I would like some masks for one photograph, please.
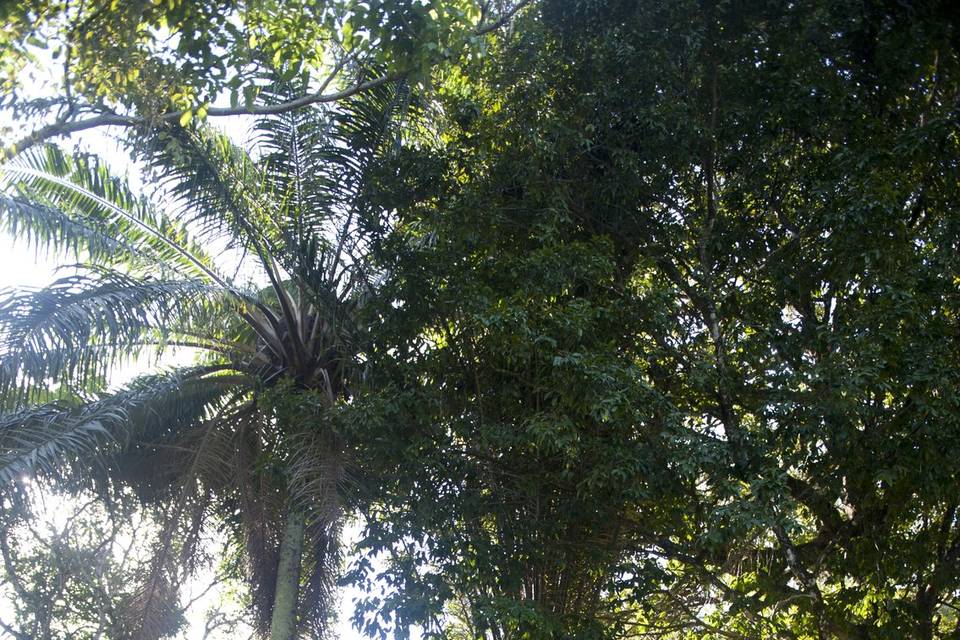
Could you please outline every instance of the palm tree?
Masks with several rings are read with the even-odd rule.
[[[287,640],[298,634],[323,635],[338,566],[337,539],[341,519],[338,486],[344,476],[344,450],[329,420],[331,408],[350,397],[362,365],[363,305],[377,289],[369,258],[370,231],[378,216],[369,196],[375,171],[397,142],[406,92],[397,84],[363,94],[332,108],[311,108],[264,118],[256,124],[255,155],[235,146],[225,134],[203,126],[164,126],[150,133],[140,151],[161,188],[163,206],[136,194],[94,157],[46,147],[0,167],[2,225],[19,240],[79,261],[71,274],[42,289],[8,292],[0,307],[0,478],[8,496],[23,476],[39,477],[73,490],[132,490],[161,514],[163,529],[150,571],[131,606],[130,637],[164,636],[176,586],[198,557],[202,527],[214,516],[226,523],[244,551],[258,629],[276,640]],[[108,389],[105,381],[118,364],[172,347],[190,347],[202,354],[193,365],[154,372],[118,389]],[[273,87],[278,102],[296,90]]]

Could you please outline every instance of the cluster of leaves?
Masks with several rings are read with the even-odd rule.
[[[79,1],[35,0],[0,4],[0,18],[6,24],[0,38],[0,80],[4,96],[0,103],[5,115],[25,122],[33,130],[25,137],[21,128],[4,123],[3,153],[11,155],[51,138],[105,125],[151,125],[164,120],[178,120],[185,125],[191,118],[254,112],[263,109],[264,74],[277,74],[285,81],[299,80],[301,92],[290,100],[327,101],[363,87],[365,70],[373,68],[384,70],[377,82],[402,76],[421,86],[437,63],[483,52],[484,34],[499,27],[530,0],[521,0],[515,5],[472,0],[443,1],[393,0],[360,3],[355,0],[254,2],[199,2],[192,0]]]
[[[492,58],[447,75],[441,140],[398,168],[400,230],[393,298],[373,366],[385,388],[355,407],[354,435],[378,481],[364,548],[393,554],[388,575],[403,597],[367,603],[356,619],[372,631],[416,622],[441,636],[458,630],[465,637],[646,637],[931,638],[956,633],[960,583],[958,334],[958,22],[936,2],[893,6],[865,4],[557,2],[540,2]],[[373,571],[361,561],[353,573],[360,580]]]
[[[318,524],[302,585],[329,602],[331,571],[341,508],[362,513],[366,531],[342,582],[391,588],[358,601],[353,622],[368,635],[403,637],[414,624],[436,637],[455,638],[945,638],[960,633],[960,220],[960,22],[946,3],[565,0],[532,3],[330,3],[288,12],[280,2],[227,12],[259,26],[230,52],[263,46],[280,77],[258,102],[267,111],[314,89],[303,70],[329,60],[306,45],[334,35],[350,63],[376,60],[376,79],[402,68],[409,81],[376,84],[337,110],[280,112],[262,125],[261,154],[248,155],[187,117],[150,130],[145,152],[182,208],[168,218],[121,190],[88,160],[48,157],[43,178],[22,158],[3,204],[9,230],[40,244],[79,246],[112,268],[7,300],[2,378],[11,417],[0,426],[10,477],[36,467],[70,478],[54,461],[111,449],[135,462],[107,470],[112,482],[168,446],[215,454],[217,474],[184,477],[177,468],[135,486],[184,512],[215,513],[241,531],[260,615],[274,607],[283,523],[304,507]],[[170,382],[182,411],[162,418],[139,409],[161,379],[142,381],[123,394],[40,409],[23,407],[49,398],[48,380],[95,388],[107,362],[90,350],[105,345],[129,355],[146,339],[152,347],[178,341],[212,351],[207,363]],[[194,232],[252,260],[268,287],[245,287],[223,275]],[[517,23],[499,39],[462,29],[497,21],[513,15]],[[455,50],[469,41],[495,55],[456,57]],[[79,180],[97,199],[61,187]],[[156,266],[170,279],[144,278]],[[399,132],[399,116],[417,125]]]

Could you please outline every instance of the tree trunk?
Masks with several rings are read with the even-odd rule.
[[[271,621],[270,640],[294,640],[297,628],[297,614],[302,550],[305,530],[305,521],[304,512],[292,507],[288,513],[282,536],[275,594]]]

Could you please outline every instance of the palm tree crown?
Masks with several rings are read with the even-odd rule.
[[[284,554],[300,557],[298,544],[307,546],[292,578],[292,623],[309,635],[322,635],[336,569],[338,518],[337,486],[343,475],[343,450],[323,420],[329,408],[349,396],[360,366],[363,304],[377,287],[368,257],[369,229],[378,214],[368,202],[372,173],[397,141],[399,116],[407,107],[403,87],[385,86],[332,108],[301,110],[259,120],[252,153],[237,146],[225,134],[204,126],[165,126],[150,133],[141,154],[161,188],[166,208],[136,194],[93,156],[43,148],[0,167],[2,224],[15,238],[78,260],[73,273],[42,289],[8,292],[0,307],[0,478],[9,498],[24,475],[42,476],[67,487],[108,492],[129,487],[162,512],[164,532],[130,620],[130,637],[163,637],[175,587],[197,556],[202,526],[212,514],[225,521],[243,550],[260,628],[266,634],[284,596]],[[142,376],[119,390],[106,390],[108,375],[119,363],[171,347],[190,347],[202,354],[195,364]],[[274,86],[275,99],[282,100],[284,89]]]

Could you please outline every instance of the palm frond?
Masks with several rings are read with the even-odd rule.
[[[118,272],[94,269],[82,274],[62,278],[42,289],[9,291],[0,301],[0,318],[3,322],[0,334],[0,396],[7,401],[29,402],[36,391],[44,392],[52,382],[84,385],[106,376],[112,366],[137,355],[145,342],[162,346],[165,340],[175,336],[177,327],[190,327],[196,315],[232,312],[238,302],[219,286],[196,280],[160,280],[132,277]]]
[[[107,262],[106,257],[111,261],[137,260],[141,253],[135,245],[127,244],[123,239],[98,227],[76,219],[60,210],[27,197],[0,192],[0,210],[4,215],[0,219],[6,230],[14,239],[38,250],[54,250],[60,253],[77,257],[82,255]]]
[[[285,473],[291,502],[307,516],[307,537],[305,547],[303,573],[306,579],[301,595],[300,609],[305,633],[310,637],[320,639],[326,637],[336,612],[336,585],[342,569],[340,538],[342,518],[342,486],[346,478],[346,465],[342,452],[343,448],[330,425],[322,424],[290,435],[287,445],[290,454],[285,464]]]
[[[122,264],[150,270],[155,273],[173,271],[188,277],[224,280],[215,271],[212,260],[199,245],[192,241],[185,225],[161,213],[145,198],[135,196],[125,181],[110,175],[107,169],[95,156],[84,154],[67,155],[53,145],[27,151],[10,163],[0,166],[0,213],[0,225],[16,237],[44,250],[69,251],[93,263],[104,265]]]
[[[192,227],[202,229],[207,238],[228,240],[228,247],[254,253],[279,300],[282,321],[265,308],[261,308],[274,333],[289,332],[297,341],[296,320],[288,295],[282,286],[283,276],[276,265],[277,257],[282,255],[285,237],[276,213],[277,207],[265,193],[263,174],[245,151],[233,144],[227,136],[208,126],[195,127],[191,129],[170,125],[157,131],[155,144],[149,145],[150,153],[147,158],[172,197],[179,203],[181,215]]]
[[[67,406],[54,404],[6,415],[0,426],[0,483],[10,483],[38,468],[46,467],[50,471],[55,463],[65,458],[93,456],[101,451],[106,443],[113,441],[112,427],[123,418],[121,411],[114,407],[99,407],[93,410],[78,411]]]
[[[49,397],[59,389],[69,389],[63,401],[18,410],[0,418],[0,490],[25,475],[51,479],[66,487],[90,488],[108,494],[112,487],[132,488],[144,504],[161,512],[163,527],[141,590],[124,606],[130,620],[125,635],[154,638],[173,623],[177,588],[197,563],[200,535],[214,511],[245,550],[255,611],[265,632],[273,608],[284,519],[292,512],[306,515],[307,531],[300,596],[301,635],[323,638],[332,614],[340,562],[341,491],[347,463],[328,412],[350,395],[364,337],[361,319],[365,296],[376,288],[379,275],[369,266],[371,230],[389,218],[375,187],[403,135],[403,121],[411,106],[406,85],[383,85],[336,105],[269,116],[258,127],[261,156],[252,156],[211,127],[161,124],[140,150],[175,206],[165,216],[114,178],[91,156],[67,156],[51,148],[0,171],[0,226],[39,247],[62,248],[81,256],[83,272],[40,290],[10,292],[0,299],[0,402],[8,411]],[[170,343],[207,349],[209,365],[138,379],[118,392],[95,395],[118,360]],[[250,254],[269,280],[269,288],[245,292],[218,271],[196,241],[243,261]],[[304,416],[301,400],[315,403],[318,418],[305,428],[282,421],[287,397],[271,393],[301,392],[287,409]],[[291,88],[278,84],[270,90],[280,95]]]
[[[317,220],[329,215],[333,205],[326,196],[325,174],[317,169],[324,166],[323,145],[329,124],[321,115],[321,109],[303,109],[263,119],[257,122],[258,144],[264,153],[260,161],[271,201],[275,203],[279,234],[283,241],[277,245],[277,259],[284,269],[299,281],[309,283],[318,279],[317,274],[323,274],[322,259],[330,254],[332,236],[328,225],[316,225]],[[283,85],[273,87],[269,95],[278,102],[296,89]]]
[[[122,600],[115,615],[123,637],[133,640],[156,640],[170,636],[183,625],[184,620],[179,604],[181,581],[175,565],[175,557],[170,557],[164,571],[158,571],[152,563],[136,590]],[[175,535],[175,532],[164,530],[162,535]]]
[[[286,462],[286,470],[288,489],[292,500],[314,521],[333,522],[340,518],[341,503],[339,495],[345,476],[345,464],[341,453],[342,447],[332,433],[327,424],[326,428],[304,431],[290,436],[287,444],[290,454]]]
[[[327,211],[329,203],[324,197],[323,176],[316,173],[316,169],[322,166],[326,160],[324,144],[329,134],[330,120],[324,116],[329,108],[319,107],[285,112],[258,120],[255,127],[255,144],[262,155],[257,162],[262,166],[269,192],[275,201],[283,203],[285,212],[289,214],[284,225],[299,240],[303,240],[303,234],[312,231],[305,227],[303,218],[309,210]],[[260,94],[267,103],[281,103],[301,90],[298,83],[277,82]]]
[[[0,421],[0,487],[16,489],[11,484],[26,476],[43,477],[54,480],[62,487],[107,490],[105,470],[115,465],[117,455],[135,440],[146,436],[179,431],[204,419],[220,399],[248,383],[244,376],[230,372],[227,367],[210,365],[177,370],[137,379],[124,389],[79,406],[58,402],[5,414]]]
[[[277,226],[264,199],[264,178],[258,167],[244,150],[233,143],[228,136],[210,126],[202,125],[189,128],[171,125],[155,130],[153,141],[144,147],[143,157],[175,203],[178,218],[201,233],[207,244],[233,249],[252,250],[262,259],[277,240]]]
[[[396,149],[409,105],[409,94],[404,83],[385,84],[334,106],[319,107],[263,118],[257,122],[257,144],[265,152],[262,161],[274,200],[282,204],[286,249],[284,267],[312,290],[337,289],[344,285],[342,270],[360,262],[357,249],[362,245],[363,234],[357,232],[370,220],[368,187],[379,163]],[[281,101],[297,92],[297,87],[289,83],[276,83],[267,94],[267,99]]]
[[[251,591],[254,619],[258,630],[263,637],[268,635],[276,587],[281,529],[286,508],[286,496],[278,477],[264,462],[267,453],[264,444],[262,430],[264,424],[269,424],[269,420],[262,412],[256,411],[247,415],[238,428],[238,446],[234,459],[240,475],[236,493],[231,500],[235,505],[233,510],[236,516],[232,521],[235,537],[242,542],[247,568],[247,578]]]
[[[201,423],[158,443],[141,445],[140,450],[153,449],[153,455],[140,461],[143,467],[149,469],[155,495],[164,499],[163,527],[150,564],[151,568],[140,591],[134,618],[133,638],[155,638],[164,626],[169,615],[170,601],[175,598],[176,590],[169,585],[178,585],[197,570],[203,529],[213,504],[214,491],[237,485],[239,470],[232,464],[238,436],[237,422],[253,408],[244,402],[245,392],[222,396],[214,413]]]
[[[302,633],[313,640],[324,640],[328,637],[338,612],[337,584],[342,571],[343,558],[342,547],[340,543],[342,530],[341,519],[331,521],[316,521],[308,524],[303,571],[306,578],[299,606],[302,618]]]

